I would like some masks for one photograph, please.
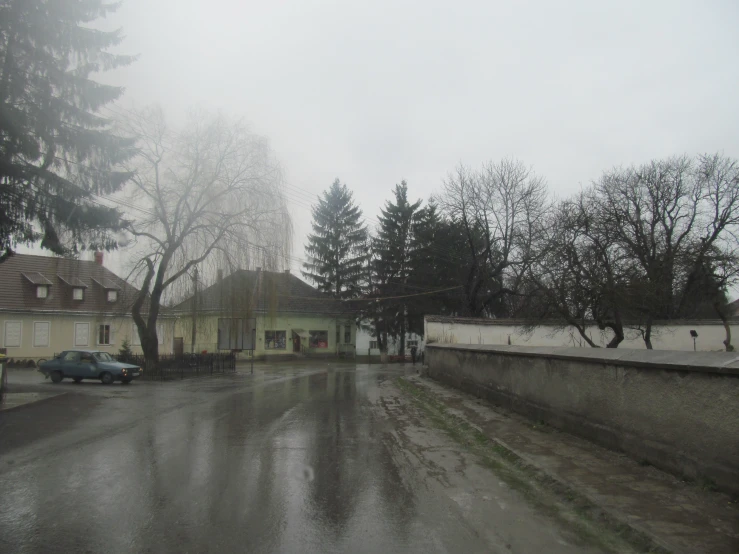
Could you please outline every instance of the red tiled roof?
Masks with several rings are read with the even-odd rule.
[[[0,311],[60,311],[80,313],[130,313],[130,308],[138,290],[106,268],[92,261],[84,261],[65,258],[19,254],[15,254],[0,264]],[[36,289],[38,285],[49,285],[47,298],[37,298]],[[107,289],[120,291],[116,302],[107,302]],[[73,300],[73,290],[77,286],[85,289],[82,300]]]

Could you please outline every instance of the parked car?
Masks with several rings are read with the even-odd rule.
[[[106,352],[85,350],[67,350],[58,355],[52,360],[44,361],[39,364],[39,371],[55,383],[59,383],[65,378],[72,378],[77,384],[84,379],[94,379],[99,380],[104,384],[111,384],[117,381],[127,384],[142,374],[140,366],[118,362]]]

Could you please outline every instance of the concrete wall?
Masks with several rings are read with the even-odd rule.
[[[305,350],[306,354],[318,355],[322,354],[335,355],[339,349],[349,349],[353,354],[356,337],[356,326],[353,320],[342,317],[337,318],[299,314],[289,314],[283,313],[272,316],[261,314],[256,314],[256,342],[255,355],[262,357],[279,357],[294,353],[291,338],[293,329],[305,331],[328,331],[328,348],[310,348],[305,343]],[[199,316],[196,320],[196,353],[205,350],[212,352],[217,352],[218,323],[219,315],[212,314]],[[192,344],[192,318],[182,315],[177,321],[175,336],[184,338],[184,352],[190,352]],[[277,348],[265,349],[265,331],[285,331],[287,339],[284,349]],[[345,332],[348,328],[351,334],[350,341],[346,342]],[[337,326],[339,330],[339,341],[337,346],[336,337]]]
[[[132,317],[128,316],[87,315],[81,314],[59,315],[50,315],[41,313],[23,314],[1,313],[0,318],[0,345],[7,348],[7,358],[47,359],[64,350],[75,348],[102,350],[114,354],[118,352],[124,339],[128,340],[134,353],[141,353],[141,347],[136,345],[138,339]],[[160,336],[160,353],[164,354],[171,353],[174,324],[173,319],[162,319],[159,324],[164,336]],[[44,346],[34,346],[34,323],[48,323],[48,344]],[[21,327],[20,346],[7,346],[6,341],[8,340],[6,322],[14,328],[19,322]],[[110,325],[109,345],[99,345],[99,328],[101,324]],[[76,324],[87,324],[88,340],[76,343],[75,336]]]
[[[708,478],[725,489],[739,494],[739,353],[692,353],[619,349],[615,350],[503,346],[427,344],[426,359],[430,376],[534,419],[616,450],[625,452],[635,459],[693,479]]]
[[[510,345],[573,347],[591,348],[574,328],[559,328],[549,325],[543,325],[536,328],[530,333],[526,333],[520,324],[509,322],[505,320],[483,320],[479,321],[449,318],[438,318],[444,321],[436,321],[434,316],[428,316],[425,322],[425,335],[428,342],[436,342],[448,344],[489,344],[508,345],[510,340]],[[659,325],[653,328],[652,347],[657,350],[670,350],[693,351],[693,341],[690,335],[690,330],[696,330],[698,334],[696,345],[697,351],[724,351],[725,330],[719,321],[714,322],[682,322],[678,324]],[[646,349],[645,345],[638,332],[627,330],[625,339],[618,348]],[[588,336],[597,344],[604,347],[612,336],[610,332],[602,332],[594,326],[587,329]],[[731,327],[735,343],[739,342],[739,325]]]

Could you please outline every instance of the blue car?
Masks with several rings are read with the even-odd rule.
[[[118,362],[106,352],[85,350],[66,350],[51,360],[41,362],[38,370],[55,383],[59,383],[65,378],[72,378],[76,384],[85,379],[94,379],[99,380],[104,384],[111,384],[117,381],[127,384],[142,374],[140,366]]]

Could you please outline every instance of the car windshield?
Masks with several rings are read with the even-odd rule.
[[[106,362],[110,361],[114,361],[114,360],[108,353],[104,352],[97,352],[93,354],[95,355],[94,356],[98,361],[102,361]]]

